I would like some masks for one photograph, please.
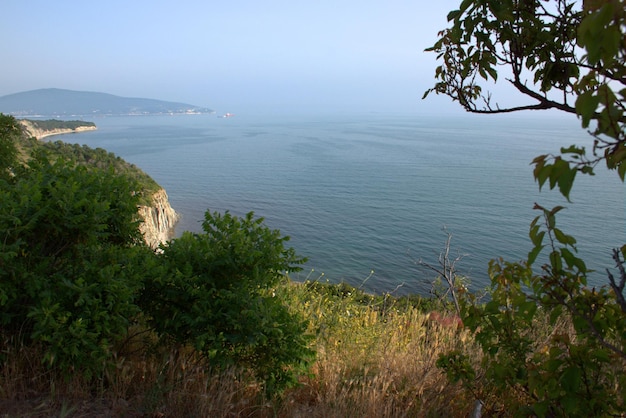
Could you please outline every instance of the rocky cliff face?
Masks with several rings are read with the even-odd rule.
[[[161,189],[152,195],[152,202],[151,206],[139,206],[138,211],[143,221],[139,228],[144,237],[145,242],[151,247],[155,249],[161,244],[173,238],[174,232],[174,227],[179,218],[179,216],[170,205],[166,191]],[[29,136],[39,139],[48,136],[60,134],[72,133],[95,130],[96,126],[80,126],[73,128],[64,128],[42,129],[30,120],[19,120]]]
[[[65,128],[44,130],[37,127],[30,121],[26,120],[20,120],[19,122],[22,124],[30,136],[34,137],[38,140],[48,136],[64,134],[72,133],[76,133],[95,130],[98,129],[94,126],[80,126],[73,129]]]
[[[139,214],[144,220],[139,229],[143,233],[146,243],[153,248],[157,248],[161,244],[172,238],[174,233],[174,227],[179,218],[179,216],[170,205],[166,191],[161,189],[152,196],[152,206],[139,206]]]

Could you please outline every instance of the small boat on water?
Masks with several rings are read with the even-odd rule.
[[[218,116],[218,118],[229,118],[234,116],[234,114],[230,113],[226,113],[223,115]]]

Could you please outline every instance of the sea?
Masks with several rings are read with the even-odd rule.
[[[546,185],[541,191],[533,178],[531,161],[539,154],[558,153],[560,148],[574,144],[585,145],[590,153],[593,139],[581,128],[578,119],[549,113],[489,116],[471,115],[426,115],[415,113],[327,113],[314,114],[254,113],[222,118],[215,114],[102,117],[93,119],[99,130],[50,138],[107,149],[144,170],[166,189],[172,206],[182,217],[176,228],[176,237],[184,231],[202,232],[201,223],[207,210],[243,215],[251,211],[265,219],[265,224],[291,238],[287,243],[308,260],[302,271],[290,274],[293,280],[317,280],[334,283],[345,282],[369,292],[429,295],[436,274],[419,261],[437,268],[447,237],[451,234],[450,259],[457,259],[456,269],[476,291],[489,285],[488,261],[501,257],[509,262],[524,259],[532,247],[528,234],[530,221],[540,213],[532,208],[537,203],[546,207],[566,206],[557,217],[557,227],[577,238],[579,253],[596,272],[591,275],[590,285],[607,284],[606,268],[614,268],[610,250],[626,243],[626,186],[602,165],[597,167],[595,176],[578,175],[569,202]]]

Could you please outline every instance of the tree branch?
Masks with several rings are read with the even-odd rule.
[[[624,261],[621,260],[620,253],[617,249],[613,249],[613,255],[612,257],[615,261],[620,274],[619,281],[618,285],[612,273],[607,269],[606,269],[611,287],[615,294],[616,299],[623,313],[626,313],[626,300],[624,296],[624,290],[626,283],[626,270],[624,266]]]
[[[424,267],[434,272],[444,280],[445,280],[447,287],[444,297],[448,294],[450,294],[457,313],[461,317],[461,312],[458,298],[457,285],[457,276],[458,278],[456,267],[457,262],[461,261],[464,255],[460,254],[452,260],[450,258],[450,253],[452,234],[443,228],[447,235],[447,238],[444,249],[439,255],[438,260],[440,267],[434,266],[420,259],[416,261],[417,265]]]

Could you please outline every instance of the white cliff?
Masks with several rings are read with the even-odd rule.
[[[29,136],[34,137],[39,140],[46,137],[56,135],[75,133],[97,130],[97,126],[80,126],[73,128],[42,129],[36,126],[32,121],[28,120],[19,120],[19,121],[25,129]]]
[[[179,216],[170,205],[166,191],[161,189],[152,196],[152,206],[139,206],[139,213],[144,221],[140,226],[140,230],[144,236],[144,239],[149,246],[156,249],[159,245],[173,238],[174,231],[174,227],[179,218]]]
[[[172,238],[174,234],[174,227],[179,218],[179,216],[170,205],[166,191],[161,189],[152,195],[150,206],[142,205],[138,207],[138,212],[143,220],[139,228],[144,237],[145,242],[154,249],[158,248],[159,244],[164,243]],[[97,129],[95,125],[82,126],[78,126],[74,128],[63,128],[43,129],[38,126],[36,121],[26,120],[19,120],[28,135],[37,139],[40,139],[48,136],[62,134],[83,132]]]

